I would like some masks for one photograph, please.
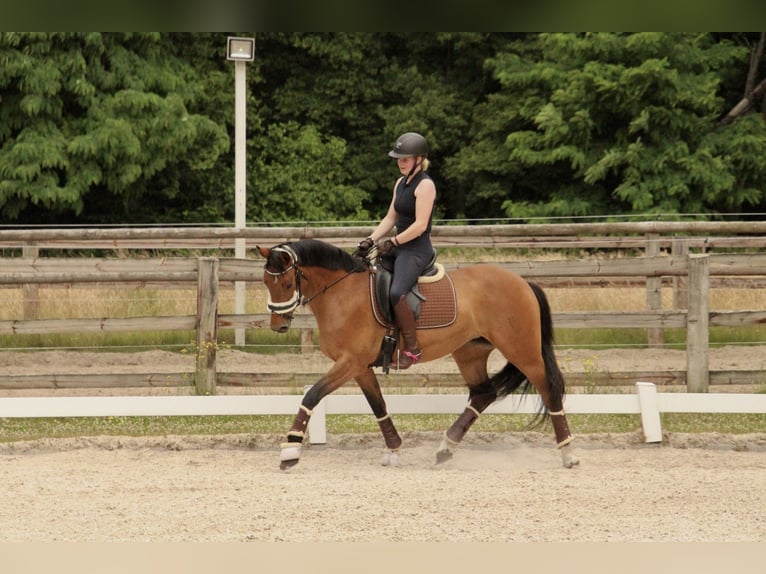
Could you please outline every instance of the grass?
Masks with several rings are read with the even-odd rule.
[[[0,419],[0,443],[41,439],[106,436],[121,436],[144,437],[173,435],[270,434],[285,435],[294,417],[286,415],[265,415],[261,416],[196,416],[174,417],[105,417],[18,419]],[[766,433],[766,414],[746,414],[662,413],[662,426],[664,431],[689,433],[712,432],[729,434]],[[575,414],[567,416],[574,435],[600,433],[629,433],[641,430],[639,415]],[[472,428],[472,432],[522,432],[528,429],[531,415],[512,415],[488,414],[481,416]],[[329,415],[327,419],[327,430],[330,435],[352,433],[379,433],[377,423],[372,415]],[[398,415],[393,418],[399,431],[443,431],[456,419],[451,415]],[[548,425],[535,430],[552,432]]]

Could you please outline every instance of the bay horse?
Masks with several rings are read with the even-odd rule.
[[[542,402],[536,421],[551,420],[564,468],[570,468],[579,463],[572,450],[572,438],[563,407],[565,384],[554,353],[552,318],[546,295],[540,287],[507,270],[493,264],[476,264],[448,272],[453,287],[457,313],[449,326],[417,331],[424,363],[451,354],[469,390],[469,404],[444,434],[436,453],[436,463],[448,460],[471,426],[489,405],[515,391],[537,390]],[[288,331],[296,307],[306,304],[316,318],[320,350],[335,363],[305,394],[285,442],[281,444],[280,468],[285,471],[298,463],[302,453],[302,445],[312,411],[322,399],[352,379],[358,384],[378,422],[387,450],[383,459],[383,465],[398,465],[402,440],[393,423],[372,365],[378,358],[386,328],[375,317],[370,279],[374,267],[367,261],[328,243],[312,239],[303,239],[296,242],[282,243],[271,248],[255,246],[265,261],[263,282],[267,288],[271,330],[282,333]],[[503,369],[490,377],[488,373],[488,357],[497,348],[507,362]]]

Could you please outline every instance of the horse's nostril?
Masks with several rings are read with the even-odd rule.
[[[286,325],[281,325],[277,330],[277,332],[282,333],[286,333],[289,329],[290,328]]]

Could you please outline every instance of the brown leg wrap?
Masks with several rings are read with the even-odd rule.
[[[554,430],[557,446],[561,447],[571,442],[572,438],[564,411],[563,410],[554,413],[550,412],[551,420]]]
[[[479,418],[479,414],[476,410],[469,406],[464,411],[446,432],[447,438],[455,443],[459,443],[463,438],[475,421]]]
[[[385,441],[386,447],[392,450],[395,450],[399,448],[403,442],[396,429],[390,415],[387,415],[378,420],[379,426]]]
[[[287,438],[288,442],[301,443],[305,437],[305,433],[312,411],[303,406],[301,406],[290,430]]]

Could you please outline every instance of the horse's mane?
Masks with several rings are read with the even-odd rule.
[[[367,268],[359,258],[355,258],[347,252],[333,245],[319,240],[311,239],[303,239],[296,242],[283,244],[288,246],[296,253],[298,265],[305,266],[316,266],[331,270],[342,270],[348,272],[358,272],[365,271]]]

